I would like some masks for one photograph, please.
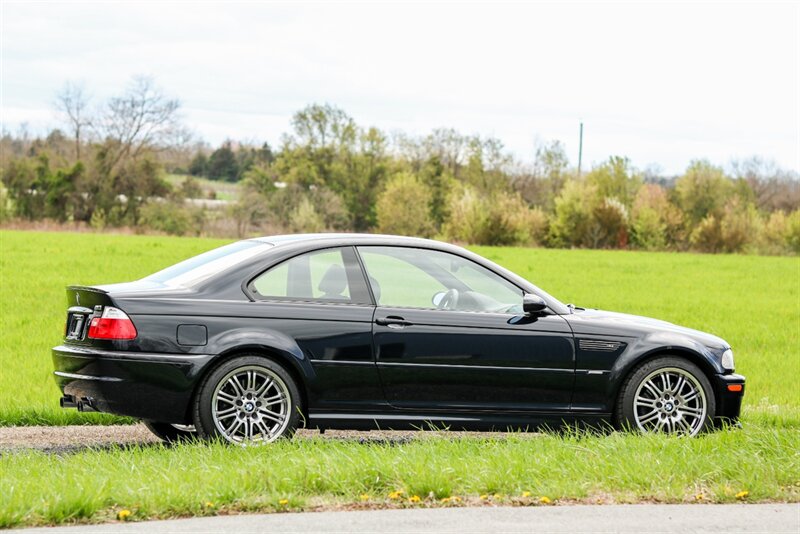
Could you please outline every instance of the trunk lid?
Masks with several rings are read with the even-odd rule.
[[[81,286],[68,286],[66,292],[68,309],[65,330],[65,338],[67,342],[77,343],[86,341],[89,326],[92,318],[101,314],[103,307],[112,305],[113,302],[107,292],[95,287]]]

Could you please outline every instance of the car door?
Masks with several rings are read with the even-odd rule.
[[[310,411],[360,411],[386,407],[386,400],[378,377],[373,355],[371,326],[374,310],[359,262],[352,246],[316,250],[295,256],[272,267],[252,280],[248,285],[248,291],[257,300],[252,304],[259,308],[258,317],[263,319],[264,329],[292,339],[310,361],[314,371],[314,378],[308,382],[308,402]]]
[[[361,246],[356,248],[367,273],[377,307],[373,327],[373,340],[379,375],[388,401],[396,408],[427,410],[453,410],[559,411],[568,410],[574,382],[575,362],[571,328],[561,316],[552,314],[529,318],[522,314],[522,290],[496,273],[466,258],[438,250],[400,247]]]

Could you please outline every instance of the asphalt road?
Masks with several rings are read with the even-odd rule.
[[[226,516],[134,523],[121,523],[87,526],[27,529],[26,533],[66,534],[108,532],[159,534],[167,533],[226,532],[232,533],[269,532],[473,532],[496,534],[502,532],[707,532],[761,532],[798,534],[800,530],[800,504],[666,505],[643,504],[639,505],[593,505],[530,507],[486,507],[329,512]]]

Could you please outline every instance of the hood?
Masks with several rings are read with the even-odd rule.
[[[607,311],[591,309],[578,310],[574,313],[565,317],[571,325],[576,335],[599,335],[638,338],[645,336],[655,336],[661,338],[666,342],[671,338],[678,336],[691,339],[709,348],[724,349],[731,347],[726,341],[712,334],[680,326],[664,321],[646,317]]]

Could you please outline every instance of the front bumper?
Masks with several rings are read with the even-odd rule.
[[[714,376],[713,385],[715,390],[716,400],[716,418],[719,423],[725,421],[732,422],[737,421],[740,415],[742,399],[745,392],[745,377],[737,374],[718,374]]]
[[[144,353],[102,350],[90,348],[62,345],[52,348],[55,380],[65,397],[62,401],[63,407],[72,407],[71,402],[84,409],[171,423],[189,423],[192,394],[202,371],[214,355],[199,355]]]

